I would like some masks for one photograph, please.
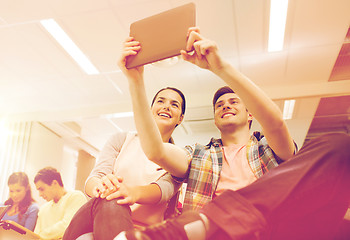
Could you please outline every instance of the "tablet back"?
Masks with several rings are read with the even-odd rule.
[[[137,55],[128,57],[126,63],[126,68],[131,68],[143,65],[164,59],[175,56],[180,55],[180,50],[185,50],[186,46],[188,27],[195,27],[195,7],[194,3],[190,3],[149,17],[135,22],[130,25],[130,36],[134,37],[135,40],[140,42],[141,45],[141,49]]]

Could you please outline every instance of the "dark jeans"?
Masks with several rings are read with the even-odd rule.
[[[93,232],[94,240],[111,240],[122,231],[129,230],[133,229],[133,223],[131,219],[131,211],[129,206],[120,205],[116,203],[116,200],[112,200],[108,201],[104,199],[97,198],[93,198],[81,207],[74,216],[64,234],[63,240],[74,240],[78,237],[86,233]]]
[[[344,220],[340,226],[335,238],[335,240],[349,240],[350,238],[350,220]]]
[[[292,158],[271,171],[250,185],[237,191],[228,190],[205,206],[201,211],[220,228],[213,237],[217,239],[258,239],[289,240],[333,239],[342,222],[350,201],[350,136],[345,134],[327,134],[310,141]]]

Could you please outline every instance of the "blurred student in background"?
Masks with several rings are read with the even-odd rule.
[[[39,195],[47,201],[39,210],[37,223],[34,232],[40,235],[41,239],[61,239],[72,218],[78,209],[87,202],[85,195],[80,191],[75,190],[73,191],[67,191],[64,187],[60,173],[55,168],[47,167],[40,170],[34,178],[34,182],[39,193]]]
[[[37,219],[38,213],[39,208],[35,201],[32,197],[31,188],[29,182],[28,176],[23,172],[14,172],[9,176],[8,180],[9,194],[9,198],[4,203],[4,205],[11,205],[11,207],[4,216],[2,220],[10,220],[15,222],[32,231],[34,230]]]

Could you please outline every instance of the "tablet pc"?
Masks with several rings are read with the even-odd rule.
[[[0,234],[0,239],[3,240],[7,240],[14,239],[18,240],[18,239],[22,240],[37,239],[37,240],[41,239],[39,235],[26,228],[15,222],[10,220],[4,220],[6,221],[1,221]]]
[[[175,56],[180,55],[180,50],[186,50],[187,32],[189,27],[195,27],[195,3],[189,3],[152,16],[135,22],[130,25],[130,34],[135,40],[140,42],[141,48],[137,55],[127,57],[126,62],[126,68],[131,68],[143,65]]]

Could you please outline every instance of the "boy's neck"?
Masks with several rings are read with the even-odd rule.
[[[52,200],[56,203],[58,203],[61,198],[67,193],[65,189],[63,188],[61,188],[58,192],[58,193],[57,197]]]
[[[244,128],[238,129],[237,129],[233,131],[227,132],[229,131],[221,132],[221,138],[223,146],[229,146],[235,144],[243,144],[243,145],[247,144],[250,138],[250,133],[249,129]]]

